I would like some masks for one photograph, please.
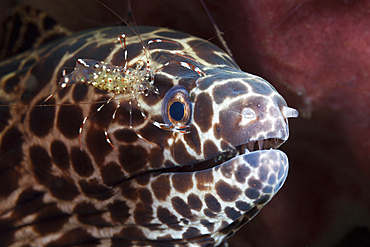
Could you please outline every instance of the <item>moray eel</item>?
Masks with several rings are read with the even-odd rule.
[[[128,27],[111,27],[82,32],[35,50],[27,51],[0,64],[1,101],[0,194],[0,237],[3,246],[219,246],[249,221],[266,205],[282,186],[288,174],[288,160],[286,154],[277,149],[289,136],[287,117],[297,117],[298,111],[288,107],[282,96],[264,79],[242,71],[226,53],[210,43],[187,34],[163,28],[139,27],[140,38]],[[127,53],[127,70],[141,74],[141,79],[127,84],[128,89],[120,92],[97,89],[113,72],[102,67],[92,68],[75,62],[90,59],[101,61],[110,68],[125,68],[125,49]],[[104,79],[91,84],[93,75],[104,71]],[[125,34],[125,47],[116,39]],[[135,67],[141,61],[145,62],[142,67]]]

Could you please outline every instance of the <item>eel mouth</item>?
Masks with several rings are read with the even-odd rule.
[[[278,138],[267,138],[269,139],[264,139],[246,142],[235,147],[230,146],[230,148],[226,150],[207,160],[197,163],[180,167],[165,168],[160,171],[165,172],[195,172],[208,169],[213,168],[222,164],[240,155],[248,155],[249,153],[256,152],[264,150],[274,150],[278,148],[282,144],[286,141]]]
[[[237,146],[237,147],[233,148],[223,153],[222,153],[215,158],[220,159],[221,159],[221,163],[222,163],[228,160],[227,157],[228,153],[230,155],[234,153],[236,154],[233,157],[237,155],[248,154],[248,153],[257,151],[261,150],[265,150],[276,149],[284,142],[282,139],[276,138],[267,138],[269,139],[264,139],[255,141],[251,141]],[[226,154],[226,160],[222,157]]]
[[[246,142],[246,143],[236,146],[237,147],[232,147],[224,152],[221,153],[214,157],[213,159],[207,160],[196,165],[198,169],[202,169],[200,170],[211,168],[220,165],[225,162],[226,162],[239,155],[248,155],[249,153],[256,152],[263,150],[277,149],[285,141],[278,138],[267,138],[269,139],[264,139]]]

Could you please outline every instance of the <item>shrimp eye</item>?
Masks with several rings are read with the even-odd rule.
[[[163,99],[162,108],[162,116],[165,123],[175,126],[182,126],[188,124],[190,120],[191,114],[191,106],[189,98],[188,93],[184,87],[180,86],[175,86],[167,92]]]

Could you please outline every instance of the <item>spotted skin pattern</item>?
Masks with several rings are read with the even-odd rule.
[[[79,146],[79,128],[84,117],[93,113],[113,95],[84,84],[76,84],[62,90],[47,101],[44,107],[39,106],[50,93],[58,89],[62,70],[66,68],[70,74],[78,58],[100,60],[117,66],[124,63],[122,48],[117,39],[123,32],[127,35],[128,67],[133,66],[143,55],[142,44],[136,35],[127,27],[110,27],[81,33],[32,51],[28,51],[0,64],[1,107],[0,136],[0,240],[3,246],[219,246],[243,225],[253,218],[281,187],[286,178],[288,170],[287,156],[276,148],[289,138],[287,120],[283,113],[286,105],[284,100],[269,83],[258,77],[241,71],[226,53],[209,43],[187,34],[162,28],[140,27],[139,31],[144,43],[154,39],[170,40],[174,42],[152,43],[149,48],[151,68],[158,69],[168,61],[185,62],[200,68],[206,74],[200,78],[197,72],[174,63],[164,67],[154,76],[154,84],[160,94],[139,95],[137,99],[148,118],[162,123],[164,118],[161,109],[166,93],[177,85],[185,88],[188,94],[191,111],[188,134],[162,130],[143,118],[136,103],[132,103],[132,129],[130,129],[130,95],[121,94],[86,121],[81,138],[82,151]],[[104,133],[106,129],[118,153],[107,142]],[[119,100],[122,106],[117,110],[116,119],[109,125]],[[136,132],[157,145],[152,145],[137,136]]]

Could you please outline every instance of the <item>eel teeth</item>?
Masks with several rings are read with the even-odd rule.
[[[253,141],[247,143],[247,148],[250,152],[254,151],[254,146],[255,142]]]
[[[259,150],[262,150],[263,149],[264,141],[262,140],[258,140],[258,144]]]

